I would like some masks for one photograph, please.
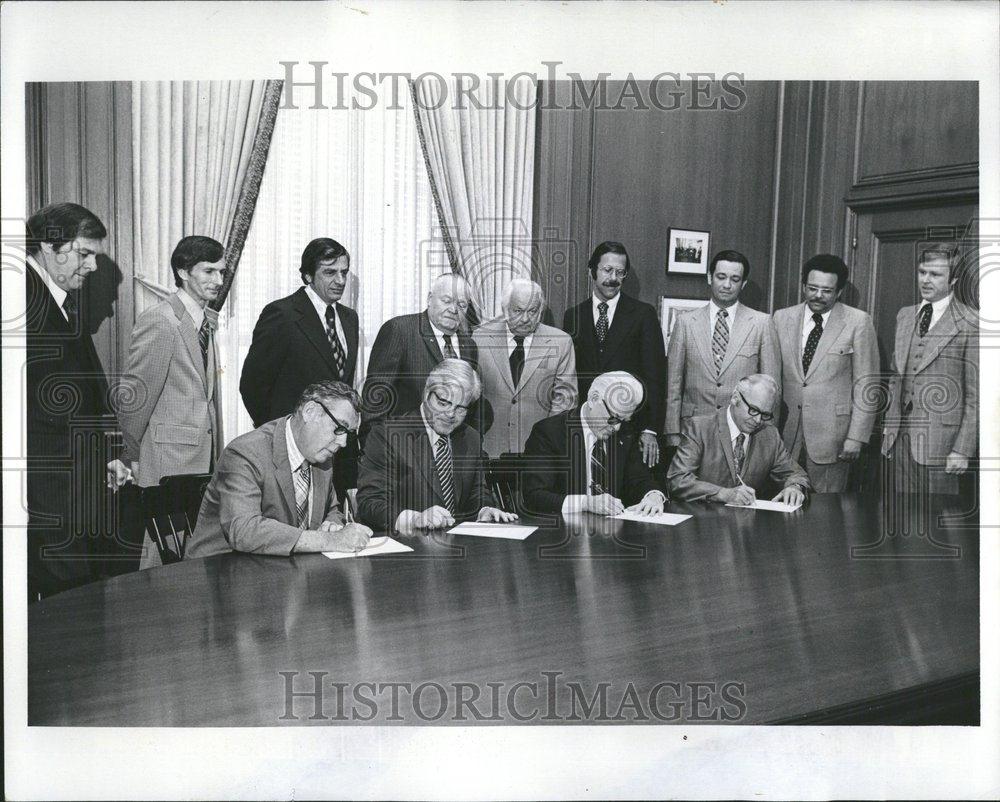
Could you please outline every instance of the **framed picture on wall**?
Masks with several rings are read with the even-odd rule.
[[[684,229],[670,228],[668,232],[667,263],[667,273],[676,273],[705,274],[709,257],[709,244],[710,232]]]
[[[669,342],[669,337],[678,315],[687,310],[698,308],[706,305],[708,301],[704,299],[694,299],[674,298],[663,296],[659,302],[659,316],[665,344]]]

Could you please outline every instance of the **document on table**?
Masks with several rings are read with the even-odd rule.
[[[787,513],[792,512],[800,508],[802,504],[793,505],[780,502],[764,500],[756,500],[752,505],[744,505],[728,503],[724,506],[747,508]]]
[[[524,540],[538,528],[534,526],[530,526],[481,522],[468,522],[454,527],[447,532],[451,534],[455,534],[520,540]]]
[[[330,559],[336,559],[356,557],[374,556],[388,554],[412,552],[413,548],[388,537],[376,537],[371,539],[369,546],[358,552],[321,552],[324,556]]]
[[[657,514],[649,515],[644,515],[634,512],[625,511],[613,517],[617,519],[671,526],[676,525],[692,517],[691,515],[662,512]]]

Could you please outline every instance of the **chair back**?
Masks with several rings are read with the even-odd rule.
[[[158,486],[142,488],[141,500],[147,531],[156,545],[163,565],[179,562],[183,559],[187,540],[194,531],[203,495],[211,478],[210,474],[164,476]]]
[[[518,473],[521,461],[521,454],[505,453],[498,458],[488,460],[486,480],[498,506],[505,511],[516,512],[521,509],[519,489]]]

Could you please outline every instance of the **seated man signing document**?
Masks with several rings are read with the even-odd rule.
[[[359,551],[367,546],[372,532],[367,526],[345,522],[331,481],[333,460],[346,443],[348,433],[358,428],[360,399],[356,391],[340,381],[326,380],[306,387],[293,414],[280,417],[232,441],[224,451],[202,502],[195,530],[184,557],[195,558],[230,551],[287,556],[293,552]]]
[[[446,358],[431,370],[424,384],[423,399],[418,409],[377,421],[369,433],[360,466],[357,500],[360,520],[379,531],[396,530],[408,535],[414,530],[433,530],[452,526],[460,519],[504,523],[516,520],[517,515],[496,508],[486,482],[482,439],[478,432],[464,423],[469,407],[479,399],[482,386],[475,369],[463,359]]]
[[[618,515],[630,504],[629,511],[654,515],[663,511],[665,497],[642,458],[642,451],[635,432],[620,431],[622,424],[631,419],[643,401],[643,386],[635,377],[623,370],[600,374],[590,385],[586,400],[579,409],[564,412],[540,421],[534,425],[525,446],[525,462],[521,485],[526,512],[539,514],[591,512],[602,515]]]
[[[680,500],[706,499],[723,503],[751,505],[767,479],[784,484],[784,488],[773,500],[795,506],[802,503],[811,486],[807,474],[791,457],[776,428],[770,424],[778,389],[773,378],[765,374],[755,374],[738,380],[727,409],[714,414],[696,416],[685,422],[679,447],[668,472],[668,481],[673,497]]]

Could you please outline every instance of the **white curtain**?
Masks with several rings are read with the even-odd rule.
[[[362,328],[357,383],[363,378],[369,348],[383,322],[391,317],[423,310],[432,278],[451,269],[441,242],[412,109],[405,92],[400,92],[401,110],[383,102],[368,110],[309,110],[304,104],[295,109],[280,108],[253,221],[238,271],[224,311],[226,320],[218,339],[224,369],[222,391],[225,430],[228,438],[253,428],[239,394],[239,374],[252,338],[253,329],[263,307],[271,301],[289,295],[302,285],[298,269],[303,248],[315,237],[331,237],[345,246],[351,256],[351,277],[342,302],[358,311]]]
[[[225,246],[247,170],[268,81],[133,82],[133,192],[134,214],[133,255],[136,278],[136,314],[176,288],[168,259],[181,237],[198,234],[213,237]]]
[[[414,82],[413,89],[430,173],[458,269],[472,286],[474,305],[481,321],[499,315],[503,287],[514,277],[531,278],[532,248],[531,244],[535,130],[535,83],[525,79],[507,84],[484,81],[470,91],[478,103],[465,99],[458,104],[456,78],[446,85],[439,79]]]

